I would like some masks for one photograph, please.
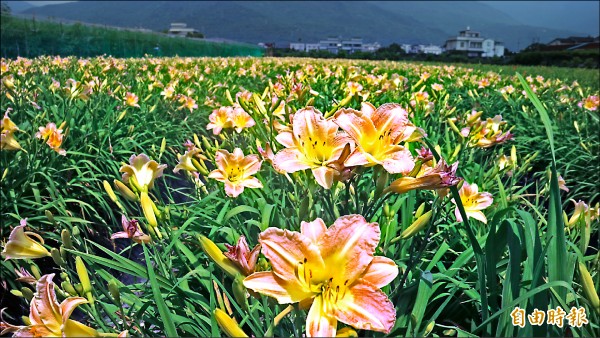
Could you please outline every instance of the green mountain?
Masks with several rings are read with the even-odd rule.
[[[339,1],[122,1],[79,1],[68,3],[31,8],[23,12],[29,15],[43,16],[122,27],[140,27],[160,31],[168,29],[171,22],[183,22],[199,30],[208,37],[216,37],[252,43],[265,42],[275,42],[277,46],[286,46],[290,41],[316,42],[329,36],[362,37],[365,42],[378,42],[385,46],[393,42],[406,43],[443,44],[447,38],[457,35],[458,31],[469,26],[484,36],[503,41],[510,50],[522,49],[535,40],[545,42],[561,36],[582,35],[580,33],[550,28],[535,27],[523,24],[501,11],[479,2],[417,1],[390,2],[382,1],[369,2]]]

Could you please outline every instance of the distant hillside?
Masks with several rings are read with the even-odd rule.
[[[368,42],[377,41],[384,45],[394,42],[405,43],[424,43],[443,44],[447,38],[455,35],[468,26],[488,37],[503,41],[510,50],[522,49],[534,40],[547,41],[560,36],[578,35],[582,33],[525,25],[501,11],[479,2],[409,1],[396,2],[328,1],[161,1],[81,1],[70,3],[31,8],[23,13],[125,27],[141,27],[159,31],[167,29],[171,22],[185,22],[191,27],[198,29],[208,37],[218,37],[251,43],[272,42],[282,45],[296,41],[315,42],[328,36],[361,37]]]
[[[159,33],[134,31],[114,29],[77,24],[63,24],[38,19],[34,20],[2,15],[1,22],[0,38],[2,42],[0,46],[0,53],[2,57],[14,58],[18,56],[29,57],[35,57],[43,55],[79,56],[84,57],[98,56],[104,54],[116,57],[141,57],[147,54],[157,56],[260,56],[264,55],[264,49],[254,45],[210,42],[194,39],[169,36]]]

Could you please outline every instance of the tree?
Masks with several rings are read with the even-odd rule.
[[[0,11],[2,15],[10,15],[11,13],[11,9],[9,5],[5,2],[1,2],[1,6]]]

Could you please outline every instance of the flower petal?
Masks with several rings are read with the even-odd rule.
[[[292,280],[297,278],[295,271],[298,264],[305,262],[315,268],[315,272],[324,270],[324,263],[317,245],[311,241],[308,237],[298,232],[279,229],[272,227],[267,229],[259,235],[259,241],[262,247],[262,253],[268,258],[271,263],[273,272],[278,276],[286,280]]]
[[[324,222],[321,218],[316,218],[313,222],[309,222],[301,221],[301,233],[309,238],[316,244],[317,244],[320,237],[326,232],[327,228]]]
[[[315,298],[307,316],[306,331],[307,337],[335,337],[337,329],[337,319],[325,311],[322,297],[319,296]]]
[[[408,113],[400,105],[392,103],[388,103],[380,106],[372,115],[372,120],[375,127],[379,132],[385,131],[389,133],[392,139],[395,139],[398,135],[403,133],[404,128],[408,122]]]
[[[387,172],[393,174],[401,173],[406,174],[410,172],[414,168],[415,164],[413,160],[412,156],[409,150],[402,147],[403,149],[395,152],[390,156],[382,160],[382,165]]]
[[[342,109],[334,114],[334,122],[342,129],[347,132],[350,137],[360,144],[364,135],[377,135],[377,131],[373,123],[370,118],[361,112],[351,109]]]
[[[273,160],[273,166],[277,169],[275,170],[284,171],[288,173],[292,173],[301,170],[309,169],[310,165],[306,164],[303,160],[305,158],[303,154],[296,148],[287,148],[278,152],[275,156]]]
[[[312,172],[316,180],[319,185],[326,189],[330,189],[332,187],[333,183],[333,179],[335,175],[336,171],[333,169],[328,167],[322,166],[320,167],[314,168],[313,167]]]
[[[70,319],[65,322],[63,331],[65,337],[98,337],[98,332],[94,329],[83,324],[79,322]]]
[[[346,159],[344,162],[344,166],[348,167],[352,167],[362,165],[368,164],[369,162],[368,158],[366,157],[364,153],[360,151],[359,147],[358,147],[354,149],[354,150]]]
[[[386,257],[382,256],[375,256],[361,277],[362,280],[365,280],[376,286],[377,288],[381,288],[388,284],[396,278],[399,272],[398,267],[394,261]]]
[[[319,248],[328,268],[336,269],[337,271],[332,275],[339,276],[344,280],[349,280],[350,284],[359,277],[371,262],[377,245],[380,239],[380,231],[377,223],[369,223],[360,215],[349,215],[338,218],[319,240]]]
[[[85,298],[81,297],[70,297],[63,300],[63,301],[60,305],[63,323],[67,321],[76,307],[82,304],[88,303],[88,302]]]
[[[254,291],[274,298],[281,304],[295,303],[308,298],[312,297],[313,294],[304,288],[296,279],[286,280],[280,278],[272,272],[257,272],[252,274],[244,279],[243,283],[245,287]]]
[[[355,284],[348,289],[344,297],[336,302],[334,309],[334,316],[340,321],[359,329],[371,330],[389,333],[394,325],[396,317],[394,306],[385,294],[374,285],[368,282],[363,282]]]
[[[243,192],[244,188],[244,186],[240,184],[233,184],[229,181],[225,181],[225,191],[228,196],[234,198],[238,196]]]
[[[290,132],[281,132],[276,136],[276,140],[287,148],[290,148],[295,147],[293,136],[294,135]]]
[[[247,178],[240,182],[240,185],[243,185],[244,187],[253,188],[263,188],[263,185],[261,181],[254,177],[250,177],[252,178]]]

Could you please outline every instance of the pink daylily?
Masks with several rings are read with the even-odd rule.
[[[274,156],[273,164],[276,170],[289,173],[301,170],[311,169],[317,183],[326,189],[331,188],[335,177],[340,176],[340,166],[335,164],[343,153],[345,146],[353,141],[344,133],[340,133],[336,124],[332,120],[324,118],[321,112],[312,107],[308,107],[295,113],[292,122],[292,131],[284,131],[277,135],[276,140],[286,147]]]
[[[408,119],[408,113],[400,105],[391,103],[385,104],[376,109],[372,104],[363,102],[361,112],[351,109],[342,109],[335,113],[334,120],[356,143],[356,147],[346,160],[344,164],[349,167],[361,165],[370,166],[381,165],[390,173],[401,173],[405,174],[411,171],[415,165],[410,151],[400,144],[408,140],[417,129]]]
[[[235,148],[233,153],[229,153],[227,150],[218,150],[216,154],[215,159],[218,168],[212,171],[208,176],[209,177],[225,183],[225,191],[228,196],[232,197],[236,197],[242,193],[245,187],[250,188],[263,188],[262,182],[251,176],[259,171],[262,163],[255,154],[245,156],[240,148]]]
[[[491,194],[487,192],[479,192],[477,184],[470,184],[465,181],[459,191],[460,198],[468,218],[474,218],[482,222],[487,224],[487,219],[481,210],[485,209],[493,204],[493,198]],[[457,221],[462,222],[463,220],[458,208],[456,206],[455,213]],[[456,200],[452,199],[452,203],[456,204]]]
[[[390,283],[398,274],[398,266],[389,258],[373,255],[380,239],[380,231],[377,223],[368,223],[361,214],[339,217],[328,229],[322,219],[318,218],[311,222],[301,222],[301,232],[289,231],[271,227],[260,234],[259,239],[263,253],[270,261],[273,271],[257,272],[245,278],[244,284],[247,288],[274,298],[281,304],[293,303],[312,304],[307,317],[306,331],[307,337],[336,337],[338,320],[356,328],[390,333],[395,321],[395,310],[393,305],[380,288]]]
[[[143,233],[139,227],[137,220],[128,220],[125,215],[122,215],[121,223],[123,228],[123,231],[118,232],[111,235],[111,239],[120,238],[128,238],[139,244],[143,243],[147,243],[151,242],[151,237]]]

